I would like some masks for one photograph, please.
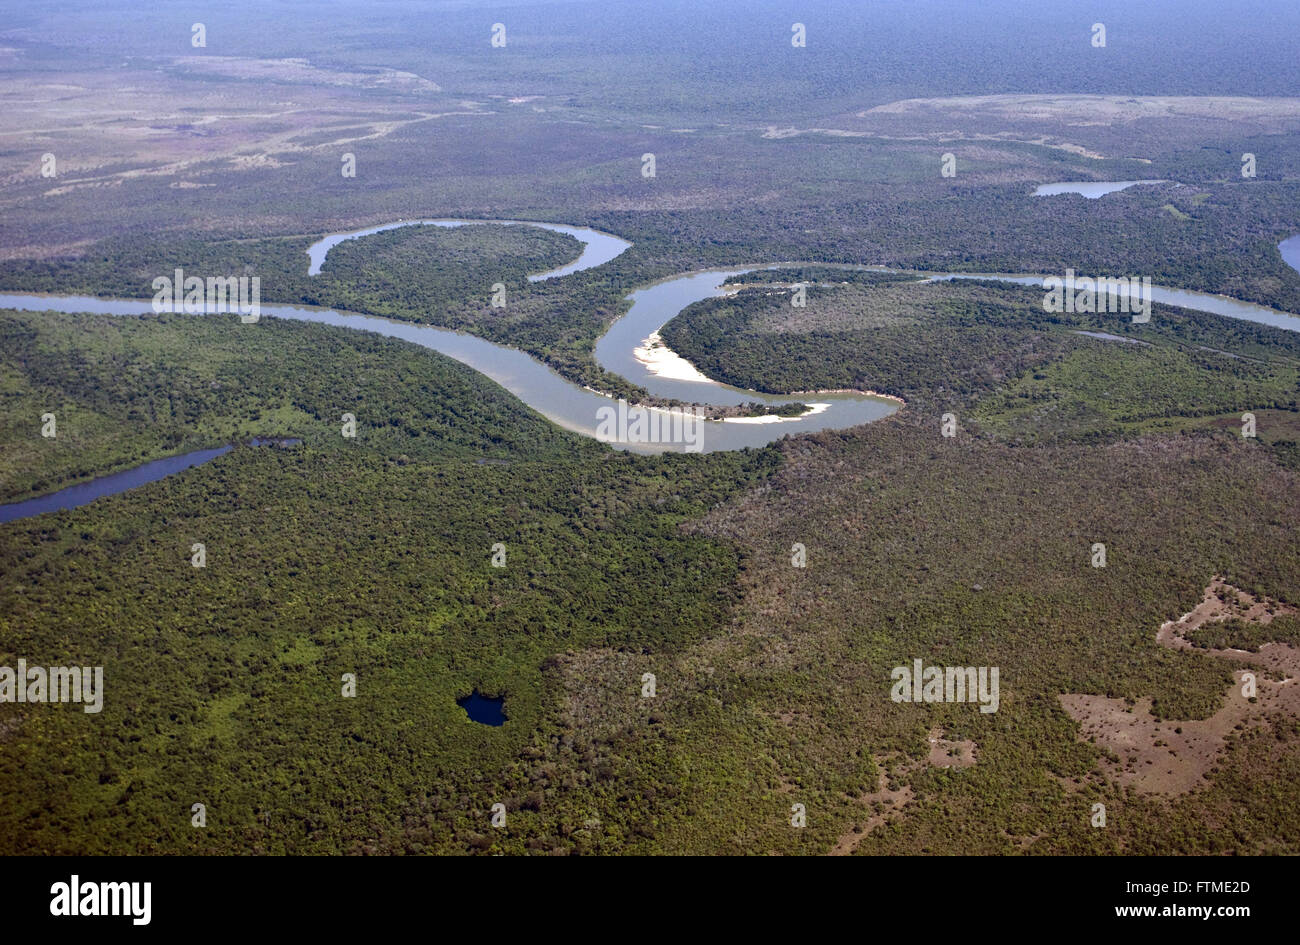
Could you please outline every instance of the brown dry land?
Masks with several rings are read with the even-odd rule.
[[[1114,782],[1149,793],[1178,796],[1201,786],[1232,733],[1265,723],[1266,717],[1275,713],[1300,714],[1300,687],[1294,683],[1300,674],[1300,650],[1274,642],[1254,653],[1235,649],[1203,650],[1213,656],[1256,665],[1234,670],[1234,683],[1228,690],[1222,707],[1206,720],[1162,721],[1152,715],[1150,698],[1130,702],[1094,695],[1070,694],[1059,696],[1064,709],[1080,724],[1080,738],[1108,748],[1113,758],[1101,764]],[[1166,621],[1157,632],[1157,643],[1178,650],[1194,649],[1183,634],[1208,622],[1237,618],[1266,626],[1277,613],[1295,613],[1294,609],[1267,599],[1259,599],[1216,578],[1206,589],[1203,601],[1177,621]],[[1246,674],[1254,676],[1258,695],[1252,700],[1243,695]]]
[[[999,95],[922,98],[897,101],[860,112],[859,116],[937,113],[949,115],[976,111],[1013,120],[1108,124],[1118,121],[1164,118],[1203,118],[1227,120],[1300,121],[1300,98],[1267,98],[1212,96],[1143,96],[1020,94]]]
[[[1300,129],[1300,97],[1054,95],[1002,94],[998,95],[924,98],[902,100],[835,117],[833,125],[803,129],[768,127],[764,137],[787,137],[804,134],[879,138],[883,140],[952,144],[959,159],[979,159],[973,143],[1035,145],[1095,159],[1126,158],[1145,161],[1168,136],[1204,139],[1233,134],[1283,134]]]
[[[110,187],[140,176],[173,177],[176,188],[202,186],[191,177],[219,170],[247,170],[285,165],[309,153],[387,136],[402,127],[449,116],[492,114],[479,103],[451,101],[432,80],[383,68],[355,74],[318,68],[303,60],[184,57],[159,70],[122,68],[107,83],[102,72],[62,73],[56,83],[43,73],[10,75],[0,81],[0,107],[7,119],[0,135],[0,185],[29,181],[39,168],[32,163],[43,153],[55,154],[58,177],[40,196],[49,199],[81,189]]]

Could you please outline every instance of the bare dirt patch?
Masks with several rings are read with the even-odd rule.
[[[801,135],[820,135],[845,138],[873,138],[888,141],[946,144],[963,141],[980,141],[1010,144],[1031,144],[1095,159],[1105,159],[1106,156],[1083,146],[1046,135],[1027,135],[1011,132],[985,133],[959,130],[937,131],[921,134],[897,134],[875,133],[868,131],[817,127],[801,129],[794,127],[781,128],[770,126],[760,135],[765,139],[779,139],[797,137]],[[966,151],[964,157],[980,160],[1008,160],[1014,156],[1005,151],[985,151],[977,148]],[[877,108],[857,114],[861,118],[877,117],[880,113]]]
[[[1015,121],[1045,121],[1075,124],[1127,122],[1146,119],[1203,118],[1226,120],[1300,120],[1300,98],[1267,98],[1212,96],[1136,96],[1001,94],[997,95],[907,99],[879,106],[858,113],[860,117],[875,115],[908,115],[937,112],[947,114],[977,111]]]
[[[233,79],[308,85],[322,85],[419,93],[429,93],[442,91],[437,84],[413,73],[395,70],[385,67],[371,67],[352,71],[318,67],[301,58],[267,59],[198,55],[174,58],[171,66],[182,71]]]
[[[1035,145],[1090,159],[1119,158],[1150,163],[1151,155],[1167,153],[1171,145],[1199,143],[1224,135],[1282,134],[1300,130],[1300,97],[1059,95],[1007,94],[999,95],[905,99],[833,117],[834,126],[887,140],[944,143],[962,158],[960,141],[984,141]],[[1051,164],[1039,164],[1040,183],[1050,180]]]
[[[1185,638],[1186,633],[1212,621],[1220,621],[1236,618],[1263,625],[1270,623],[1275,615],[1296,613],[1296,608],[1265,598],[1259,599],[1246,592],[1227,584],[1222,578],[1216,577],[1207,588],[1200,604],[1177,621],[1169,621],[1162,625],[1157,635],[1157,643],[1176,649],[1192,649],[1193,645]],[[1263,654],[1251,654],[1243,650],[1206,650],[1214,655],[1229,655],[1235,658]],[[1285,661],[1287,654],[1277,654]],[[1295,673],[1296,667],[1292,664],[1290,671]],[[1292,650],[1283,645],[1280,650]],[[1268,649],[1279,646],[1275,644]]]
[[[944,730],[935,728],[929,736],[930,749],[927,762],[933,767],[944,768],[965,768],[974,765],[977,760],[977,746],[973,740],[954,740],[946,739]]]
[[[0,80],[0,105],[9,119],[0,130],[0,184],[23,185],[0,201],[0,209],[25,200],[57,197],[80,190],[112,187],[136,177],[193,175],[230,170],[255,171],[283,166],[310,154],[391,135],[414,124],[446,117],[487,114],[480,109],[447,104],[436,84],[415,75],[378,67],[347,71],[319,69],[302,60],[262,60],[198,57],[179,59],[162,69],[123,68],[108,80],[97,71],[67,73],[57,85],[40,72],[9,74]],[[37,157],[46,152],[57,156],[57,179],[43,179]]]
[[[1275,713],[1294,715],[1300,712],[1300,650],[1276,642],[1262,646],[1257,654],[1235,649],[1202,649],[1208,655],[1257,665],[1234,671],[1234,680],[1219,711],[1205,720],[1161,721],[1151,714],[1150,698],[1133,702],[1093,695],[1069,694],[1059,696],[1062,706],[1080,725],[1079,737],[1108,749],[1112,757],[1101,764],[1105,772],[1115,782],[1144,792],[1169,795],[1185,794],[1202,784],[1233,731],[1266,723],[1266,716]],[[1159,628],[1157,642],[1177,651],[1194,649],[1183,635],[1207,622],[1236,618],[1265,626],[1276,614],[1295,613],[1295,609],[1265,598],[1259,599],[1215,577],[1200,603],[1177,621],[1168,621]],[[1255,678],[1256,696],[1253,701],[1245,695],[1245,678],[1248,673]]]

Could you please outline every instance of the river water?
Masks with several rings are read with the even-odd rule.
[[[879,419],[899,409],[895,401],[857,393],[825,393],[779,396],[747,391],[695,375],[694,380],[659,372],[636,353],[654,333],[689,304],[723,294],[722,282],[731,275],[801,263],[781,263],[683,274],[632,292],[630,309],[596,342],[596,362],[659,396],[694,403],[722,406],[754,401],[770,405],[800,401],[813,406],[813,412],[797,418],[750,418],[703,422],[698,440],[650,443],[611,439],[602,423],[615,404],[613,399],[574,384],[526,353],[466,334],[436,327],[316,307],[270,304],[260,307],[263,315],[373,332],[429,348],[464,363],[500,384],[530,407],[565,429],[604,440],[614,447],[649,453],[695,449],[706,451],[761,447],[785,435],[846,428]],[[59,508],[74,507],[101,495],[123,491],[206,461],[231,449],[227,446],[156,461],[38,498],[0,508],[0,522]],[[1153,301],[1299,331],[1299,316],[1213,294],[1152,286]],[[85,312],[114,315],[139,315],[152,311],[151,300],[102,299],[95,297],[0,293],[0,307],[33,311]],[[583,251],[574,263],[529,277],[536,282],[605,263],[632,245],[617,237],[586,228],[537,223],[547,229],[568,233],[584,243]],[[498,223],[530,225],[524,221],[469,221],[439,220],[402,222],[327,237],[310,247],[311,271],[318,273],[330,248],[343,241],[397,227],[429,223],[452,226]],[[980,279],[1042,286],[1043,276],[988,273],[919,273],[929,280]],[[1279,249],[1287,263],[1300,270],[1300,239],[1298,235],[1280,243]],[[256,331],[257,324],[231,323],[231,331]],[[666,421],[669,413],[654,411]]]
[[[616,236],[589,228],[557,224],[507,220],[421,219],[387,224],[331,235],[313,244],[308,248],[309,264],[308,275],[318,275],[331,248],[343,242],[394,229],[412,226],[427,225],[450,228],[472,225],[524,225],[572,236],[584,245],[579,257],[570,263],[545,272],[528,276],[529,281],[536,282],[559,277],[601,265],[612,260],[630,247],[631,243]]]
[[[76,508],[102,497],[123,492],[207,462],[232,450],[233,444],[219,447],[198,450],[145,463],[139,466],[71,486],[50,494],[0,506],[0,524],[48,512]],[[249,445],[294,445],[302,441],[297,439],[271,440],[254,438]]]

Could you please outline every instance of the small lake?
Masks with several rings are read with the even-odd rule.
[[[456,699],[458,706],[465,710],[471,721],[490,726],[501,726],[507,719],[503,712],[504,697],[487,697],[474,690],[470,696]]]
[[[233,444],[219,447],[199,450],[148,462],[131,469],[99,477],[88,482],[77,484],[50,494],[0,506],[0,523],[5,523],[49,512],[78,508],[102,497],[117,494],[153,482],[195,466],[201,465],[233,450]],[[289,446],[302,442],[297,439],[278,440],[255,438],[249,441],[250,446],[278,445]]]
[[[1117,181],[1103,182],[1081,181],[1052,183],[1038,186],[1034,192],[1033,196],[1048,196],[1066,194],[1078,194],[1088,199],[1097,199],[1107,194],[1124,190],[1133,186],[1166,183],[1166,180],[1137,180],[1133,181]]]

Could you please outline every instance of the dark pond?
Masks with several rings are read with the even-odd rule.
[[[470,696],[457,699],[457,704],[466,711],[471,721],[491,726],[501,726],[506,720],[503,710],[504,697],[485,697],[476,690]]]

